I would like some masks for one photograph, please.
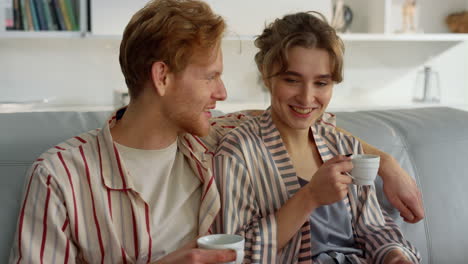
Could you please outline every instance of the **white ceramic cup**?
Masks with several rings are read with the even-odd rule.
[[[244,245],[245,241],[244,237],[238,235],[226,234],[214,234],[212,235],[208,235],[197,239],[197,244],[199,248],[206,249],[231,249],[235,251],[237,256],[235,262],[225,262],[231,264],[242,264],[244,257]]]
[[[380,156],[376,155],[362,154],[352,156],[353,169],[351,171],[350,175],[353,179],[353,183],[357,185],[371,185],[373,184],[378,172],[380,161]]]

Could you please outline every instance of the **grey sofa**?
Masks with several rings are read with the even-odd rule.
[[[423,194],[426,216],[425,220],[413,225],[402,222],[397,211],[390,206],[382,195],[381,202],[401,226],[408,239],[414,243],[421,252],[423,263],[468,263],[468,193],[466,189],[468,182],[468,112],[447,108],[423,108],[407,110],[368,111],[337,113],[338,125],[396,157],[402,165],[416,180]],[[21,201],[26,170],[35,158],[50,147],[70,137],[101,126],[108,116],[109,112],[57,112],[39,113],[22,113],[0,114],[0,197],[1,201],[0,222],[2,233],[0,240],[0,263],[7,263],[14,234]],[[377,177],[376,186],[381,189],[381,180]]]

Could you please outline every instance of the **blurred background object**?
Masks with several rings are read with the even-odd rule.
[[[459,12],[453,13],[447,16],[445,21],[447,25],[451,32],[456,33],[468,33],[468,11],[461,11],[463,12]]]
[[[352,22],[353,18],[353,13],[351,9],[348,5],[345,5],[344,0],[336,0],[333,10],[333,14],[330,25],[338,32],[341,33],[349,33],[349,28]]]
[[[414,94],[413,101],[420,103],[440,103],[440,82],[439,73],[435,71],[429,66],[425,66],[423,70],[418,72],[416,78]]]
[[[416,9],[416,1],[414,0],[405,0],[404,4],[402,6],[402,22],[403,20],[402,31],[404,33],[415,33],[416,31],[415,19]]]

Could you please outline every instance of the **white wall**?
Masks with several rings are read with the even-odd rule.
[[[328,19],[331,15],[331,0],[276,0],[273,5],[271,0],[205,0],[213,9],[217,13],[224,17],[228,24],[230,31],[241,35],[252,35],[259,34],[263,28],[266,22],[270,22],[275,18],[282,16],[285,14],[300,11],[308,11],[312,10],[322,12]],[[139,8],[143,7],[147,0],[100,0],[91,2],[92,18],[92,34],[103,35],[121,34],[124,28],[132,16]]]
[[[92,39],[45,39],[41,40],[33,39],[14,40],[8,39],[0,39],[0,101],[16,101],[35,100],[45,98],[55,98],[51,103],[60,104],[80,104],[97,105],[104,104],[108,105],[112,104],[112,90],[125,87],[118,63],[118,41],[111,41]]]
[[[52,103],[61,104],[111,105],[113,101],[113,90],[126,88],[118,62],[119,39],[6,39],[0,37],[0,101],[14,101],[35,100],[43,98],[54,98]],[[364,42],[346,42],[345,73],[345,81],[336,87],[331,107],[342,108],[357,108],[363,106],[389,106],[410,104],[417,72],[425,65],[429,65],[439,72],[441,80],[442,102],[448,104],[468,104],[468,89],[467,70],[468,48],[466,43],[444,42],[380,42],[376,41]],[[256,50],[251,41],[226,40],[223,44],[225,67],[224,80],[228,89],[228,102],[264,102],[269,100],[258,79],[258,74],[253,59]],[[108,28],[102,27],[103,35],[124,26],[109,19]],[[113,8],[129,15],[128,10],[118,7],[120,3],[125,3],[129,1],[119,0],[114,3]],[[134,4],[139,7],[144,4],[145,0],[137,0]],[[314,0],[314,4],[326,2]],[[223,2],[227,0],[207,0]],[[319,8],[326,8],[325,4]]]
[[[113,89],[124,89],[125,85],[118,62],[118,40],[87,39],[57,40],[14,40],[0,39],[0,80],[1,86],[0,101],[11,101],[34,100],[44,98],[56,98],[52,103],[63,104],[109,105],[113,103]],[[425,65],[429,65],[440,74],[442,95],[442,102],[449,104],[464,104],[467,98],[467,44],[439,43],[426,46],[414,43],[384,43],[374,42],[367,44],[360,42],[348,42],[345,60],[345,81],[336,87],[332,107],[356,107],[367,105],[377,106],[410,104],[417,72]],[[251,41],[230,41],[223,42],[225,68],[223,78],[228,89],[228,102],[268,102],[268,95],[259,83],[257,70],[253,58],[256,50]],[[431,60],[425,61],[429,54],[435,55]]]

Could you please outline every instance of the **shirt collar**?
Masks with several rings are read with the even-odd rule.
[[[102,181],[107,188],[114,190],[126,191],[134,188],[131,181],[124,163],[117,148],[114,143],[110,130],[115,124],[117,120],[121,118],[126,108],[121,108],[112,114],[98,135],[97,146],[98,150]]]
[[[98,140],[97,144],[99,155],[99,162],[100,164],[102,181],[107,188],[114,190],[126,191],[134,188],[131,178],[112,137],[110,130],[123,115],[127,107],[123,107],[112,114],[98,135]],[[179,150],[188,158],[196,162],[202,170],[206,171],[211,167],[213,154],[198,137],[187,133],[179,136],[178,145]],[[202,183],[206,180],[196,172]]]

